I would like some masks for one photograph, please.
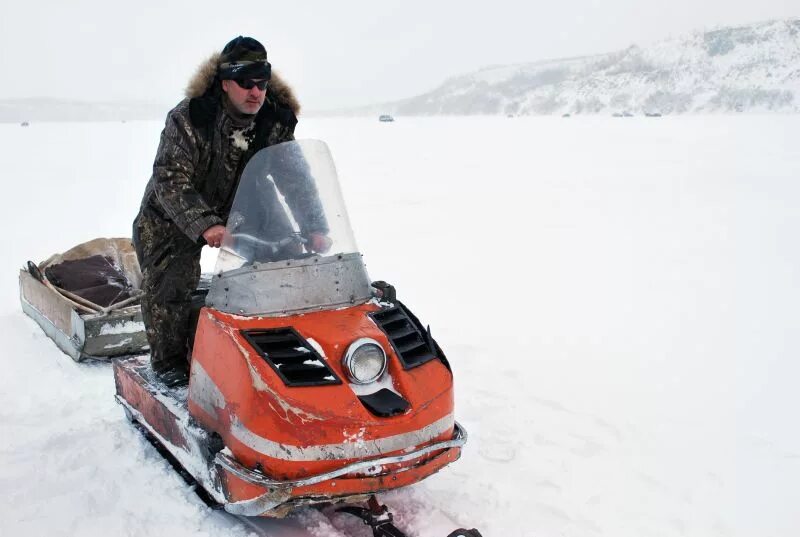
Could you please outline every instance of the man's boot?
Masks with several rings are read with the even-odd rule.
[[[151,364],[152,369],[159,381],[169,388],[178,387],[187,384],[189,379],[189,364],[185,361],[169,362],[163,364],[159,363]]]

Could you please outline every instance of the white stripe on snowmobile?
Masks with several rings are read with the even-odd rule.
[[[226,402],[222,393],[201,365],[198,360],[191,365],[191,386],[190,395],[191,399],[209,415],[218,418],[217,410],[226,408]]]
[[[232,415],[231,432],[238,441],[257,452],[275,459],[289,461],[313,461],[359,459],[378,456],[402,450],[411,451],[453,428],[454,424],[454,416],[452,413],[429,425],[417,430],[378,439],[368,439],[355,435],[341,443],[317,445],[305,447],[282,444],[263,437],[250,430]],[[191,371],[192,379],[190,397],[194,402],[210,415],[217,417],[217,409],[224,409],[226,405],[224,396],[204,369],[197,362],[192,365]]]
[[[248,429],[234,417],[231,431],[234,437],[248,447],[266,456],[280,460],[300,462],[331,460],[359,459],[378,456],[401,450],[411,451],[451,429],[454,425],[454,415],[450,414],[421,429],[388,437],[376,439],[367,439],[357,436],[342,443],[317,445],[305,447],[282,444],[260,436]]]

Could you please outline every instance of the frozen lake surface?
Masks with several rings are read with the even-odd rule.
[[[452,362],[456,379],[456,416],[471,435],[461,461],[419,485],[384,496],[412,537],[443,537],[456,526],[478,527],[485,536],[639,537],[644,536],[796,536],[800,531],[800,437],[794,416],[800,405],[797,323],[800,300],[800,180],[799,115],[637,118],[399,118],[389,125],[372,119],[301,119],[296,136],[326,140],[337,163],[355,234],[372,278],[395,283],[399,295],[430,327]],[[98,236],[128,236],[149,174],[162,125],[157,122],[0,124],[0,163],[7,202],[1,217],[4,283],[0,287],[0,312],[4,345],[0,395],[0,534],[20,536],[249,535],[209,510],[126,421],[115,401],[111,367],[72,363],[20,310],[16,277],[20,266]],[[345,521],[306,510],[294,516],[321,537],[341,536]]]

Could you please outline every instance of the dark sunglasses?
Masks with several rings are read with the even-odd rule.
[[[260,80],[258,81],[250,79],[234,79],[234,82],[240,87],[244,89],[249,90],[256,86],[260,90],[265,90],[267,87],[269,81],[265,79],[266,80]]]

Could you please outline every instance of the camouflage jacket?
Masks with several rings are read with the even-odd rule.
[[[153,167],[153,173],[146,187],[137,221],[145,218],[150,220],[150,227],[157,227],[163,241],[180,232],[195,243],[202,244],[202,233],[213,225],[226,222],[240,176],[248,161],[259,149],[293,139],[299,105],[290,88],[281,78],[273,74],[264,105],[254,119],[231,112],[223,101],[224,97],[212,87],[218,59],[215,55],[202,65],[187,89],[187,98],[182,101],[168,114]]]

